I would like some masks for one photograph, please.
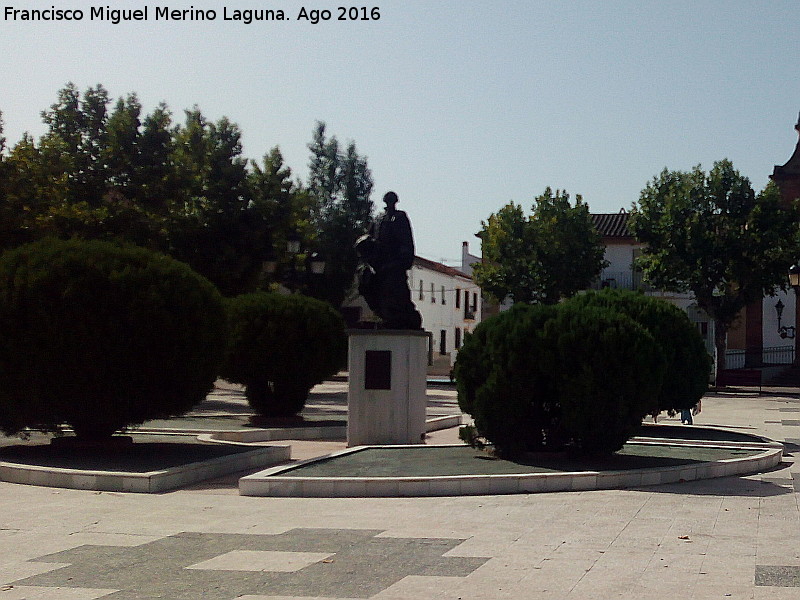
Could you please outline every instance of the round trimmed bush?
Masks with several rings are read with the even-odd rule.
[[[585,454],[610,453],[618,449],[639,430],[643,417],[652,412],[663,375],[664,361],[660,348],[647,330],[630,318],[609,308],[561,304],[556,306],[520,305],[483,322],[465,341],[455,364],[460,408],[474,417],[476,433],[490,442],[498,454],[513,458],[527,451],[570,449]]]
[[[557,310],[555,306],[518,304],[510,309],[480,323],[471,335],[467,336],[457,356],[455,368],[459,405],[462,411],[473,416],[477,432],[493,444],[496,452],[505,456],[515,456],[530,450],[560,446],[561,441],[556,439],[560,412],[557,396],[553,387],[554,382],[542,367],[548,347],[542,339],[545,323],[554,317]]]
[[[647,329],[629,317],[612,309],[601,307],[586,307],[561,304],[555,317],[546,323],[544,338],[548,348],[542,367],[554,378],[561,411],[561,425],[565,437],[570,440],[574,450],[584,454],[607,454],[618,450],[639,431],[644,417],[653,412],[663,378],[665,361],[660,347]]]
[[[99,241],[45,239],[4,253],[0,259],[0,430],[10,435],[30,426],[54,431],[67,423],[81,439],[103,439],[124,428],[150,419],[181,415],[203,400],[213,384],[224,349],[225,317],[220,294],[212,284],[175,259],[141,248]]]
[[[674,305],[659,298],[649,297],[637,292],[607,289],[600,292],[590,292],[576,296],[566,302],[571,305],[607,307],[627,315],[645,327],[653,336],[661,348],[665,361],[665,374],[656,397],[657,403],[654,413],[665,411],[670,413],[693,407],[702,397],[707,390],[712,361],[706,349],[702,336],[683,311]]]
[[[264,417],[286,417],[295,415],[303,409],[311,388],[337,372],[346,363],[347,343],[344,322],[340,314],[327,303],[305,296],[258,292],[226,300],[230,331],[227,355],[220,375],[231,382],[244,384],[249,405]]]

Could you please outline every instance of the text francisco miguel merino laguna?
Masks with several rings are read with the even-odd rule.
[[[87,16],[89,20],[106,21],[115,24],[125,21],[146,21],[153,16],[154,20],[203,21],[214,21],[221,15],[222,20],[239,21],[248,24],[253,21],[287,20],[283,10],[262,9],[256,10],[242,10],[223,7],[221,12],[213,9],[196,9],[192,6],[186,9],[174,9],[167,6],[143,7],[136,9],[120,9],[107,6],[93,6],[87,10],[75,8],[58,8],[54,7],[39,9],[18,9],[11,6],[5,6],[3,12],[5,21],[83,21]]]

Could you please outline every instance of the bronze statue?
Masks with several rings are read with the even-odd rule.
[[[405,212],[396,210],[398,195],[390,191],[382,198],[387,207],[371,224],[368,233],[360,238],[356,243],[356,249],[362,261],[359,271],[359,292],[365,299],[369,307],[381,320],[381,329],[404,329],[417,330],[421,329],[422,318],[412,302],[408,284],[407,271],[412,267],[414,258],[414,244],[410,222]]]

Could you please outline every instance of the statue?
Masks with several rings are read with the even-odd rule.
[[[380,328],[416,330],[421,329],[422,318],[411,300],[411,294],[408,284],[407,271],[412,267],[414,258],[414,244],[410,222],[405,212],[396,210],[398,195],[390,191],[382,198],[387,207],[372,223],[367,234],[358,239],[355,247],[362,261],[359,271],[359,292],[365,299],[369,307],[381,320]]]

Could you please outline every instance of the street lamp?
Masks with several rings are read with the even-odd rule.
[[[800,294],[800,265],[795,263],[788,269],[788,277],[789,285],[795,290],[795,316],[797,319],[798,304],[797,306]],[[786,336],[779,330],[781,337],[788,337],[792,339],[796,337],[796,330],[794,326],[790,328],[786,328]],[[792,361],[793,365],[797,366],[798,355],[797,357],[796,341],[795,343],[794,352],[794,357]]]
[[[781,323],[783,311],[785,306],[781,300],[779,299],[775,305],[775,309],[777,314],[778,324],[778,333],[782,339],[795,339],[795,326],[782,326]]]
[[[789,269],[788,273],[789,285],[797,292],[800,287],[800,268],[797,264],[793,264]]]
[[[796,328],[793,326],[781,326],[781,319],[784,307],[784,306],[780,299],[775,306],[778,318],[778,331],[782,339],[794,339],[796,336]],[[800,289],[800,266],[793,264],[788,271],[788,277],[789,285],[794,289],[796,294]]]
[[[323,275],[326,267],[326,261],[316,252],[308,253],[302,265],[298,266],[298,257],[302,248],[300,235],[293,231],[287,238],[285,250],[288,260],[288,266],[279,274],[279,262],[272,252],[262,264],[262,273],[266,275],[268,279],[284,283],[291,292],[296,292],[304,284],[308,285],[312,282],[312,278]]]
[[[296,255],[300,252],[301,244],[300,236],[296,232],[292,232],[287,238],[286,251],[291,255]]]
[[[308,287],[311,286],[316,278],[324,274],[326,266],[325,260],[316,252],[303,251],[301,241],[301,237],[297,232],[293,232],[288,235],[286,245],[286,252],[289,258],[289,264],[288,271],[285,275],[284,282],[288,289],[293,293],[299,291],[302,286]],[[305,254],[305,258],[300,265],[297,256],[301,254]]]
[[[325,260],[317,253],[315,252],[310,255],[308,262],[308,267],[310,271],[313,275],[320,275],[324,274],[326,264]]]

